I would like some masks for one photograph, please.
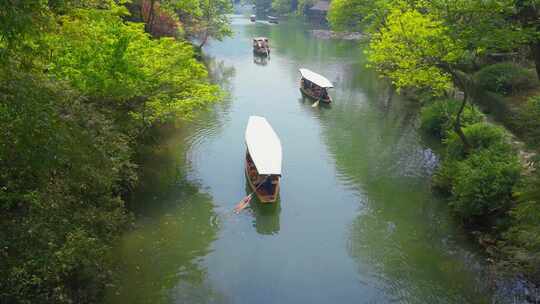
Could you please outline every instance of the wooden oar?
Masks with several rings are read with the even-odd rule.
[[[235,207],[233,210],[234,212],[238,214],[250,204],[253,194],[265,183],[268,178],[268,175],[255,189],[254,191],[247,196],[242,199]]]
[[[248,206],[252,198],[253,192],[244,198],[237,204],[233,210],[234,212],[238,214],[239,213]]]

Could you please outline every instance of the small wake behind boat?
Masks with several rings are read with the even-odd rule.
[[[301,68],[299,70],[301,75],[300,88],[301,92],[305,95],[317,101],[320,101],[324,103],[331,103],[332,99],[328,92],[328,88],[333,88],[333,84],[327,79],[325,77],[307,69]]]
[[[279,193],[282,159],[282,152],[280,140],[270,125],[264,117],[256,116],[250,116],[246,130],[245,137],[247,148],[245,159],[245,171],[248,182],[250,186],[261,202],[266,203],[276,201]]]

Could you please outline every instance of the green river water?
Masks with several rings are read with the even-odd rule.
[[[106,303],[491,303],[496,300],[486,284],[484,262],[450,216],[444,202],[433,195],[430,188],[430,177],[439,159],[417,130],[417,111],[413,104],[392,93],[388,86],[367,69],[358,42],[316,39],[300,21],[287,21],[274,26],[264,22],[251,23],[245,16],[235,14],[232,18],[235,35],[221,42],[211,42],[205,49],[214,79],[230,94],[224,101],[185,126],[163,131],[163,139],[144,159],[142,180],[131,205],[137,217],[136,228],[126,233],[114,252],[122,267],[118,282],[109,288],[106,295]],[[280,137],[283,148],[283,174],[280,199],[277,204],[263,206],[257,203],[237,216],[232,211],[234,205],[248,193],[243,167],[245,149],[244,133],[249,115],[264,115]],[[312,108],[311,101],[302,99],[298,87],[300,66],[325,74],[335,85],[333,106]],[[271,59],[266,62],[254,62],[250,39],[255,36],[269,36],[272,47]]]

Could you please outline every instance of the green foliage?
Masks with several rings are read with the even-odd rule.
[[[456,214],[468,221],[497,212],[507,210],[510,206],[512,191],[520,176],[520,165],[515,152],[512,148],[503,129],[484,123],[476,123],[463,129],[472,147],[472,151],[466,155],[464,151],[463,144],[456,134],[452,133],[447,140],[447,152],[445,160],[436,174],[434,181],[435,186],[449,194],[452,208]]]
[[[379,28],[380,28],[389,11],[397,1],[391,0],[334,0],[331,3],[328,15],[329,22],[332,29],[338,31],[369,31],[374,32]]]
[[[358,30],[360,27],[360,22],[363,18],[364,13],[362,4],[356,2],[365,2],[361,0],[359,1],[337,0],[331,1],[330,8],[328,14],[328,18],[330,25],[333,30],[339,31]]]
[[[508,95],[518,93],[518,92],[532,88],[536,85],[536,78],[534,74],[528,70],[510,62],[500,63],[487,66],[476,73],[475,77],[477,82],[480,87],[486,90],[504,95]]]
[[[448,28],[433,16],[421,13],[413,9],[403,9],[396,8],[391,11],[387,19],[385,27],[381,28],[380,32],[373,34],[368,54],[368,58],[372,65],[383,75],[391,79],[398,89],[405,88],[430,88],[436,96],[450,88],[452,77],[445,69],[441,69],[441,66],[455,64],[463,55],[463,50],[461,44],[454,42],[448,34]]]
[[[510,22],[509,17],[515,13],[515,0],[494,0],[486,1],[464,0],[457,1],[453,0],[434,0],[423,2],[423,9],[433,14],[437,15],[439,19],[443,21],[448,28],[453,40],[460,41],[465,44],[470,56],[480,56],[492,52],[500,52],[513,51],[518,46],[526,42],[530,33],[522,28]]]
[[[0,167],[0,252],[3,262],[0,267],[0,274],[4,279],[0,284],[0,301],[5,302],[33,303],[38,302],[70,303],[75,299],[85,302],[96,301],[110,274],[110,265],[105,253],[129,218],[119,197],[122,184],[131,185],[135,178],[128,139],[104,116],[78,96],[76,91],[30,74],[19,74],[12,70],[9,79],[0,79]]]
[[[463,131],[468,140],[471,147],[474,151],[490,148],[492,149],[497,148],[503,153],[509,153],[513,151],[510,145],[509,145],[506,131],[500,127],[495,126],[485,123],[476,123],[463,129]],[[447,148],[447,156],[452,159],[457,159],[459,160],[467,157],[463,143],[455,133],[451,133],[445,141]]]
[[[113,267],[109,253],[118,235],[131,221],[122,198],[136,182],[135,165],[132,161],[135,136],[140,127],[149,127],[154,123],[192,117],[193,111],[204,107],[219,97],[218,87],[208,84],[206,68],[195,59],[195,53],[190,44],[169,38],[152,39],[144,32],[143,25],[124,21],[127,11],[125,7],[112,1],[21,1],[0,4],[0,22],[7,27],[0,27],[0,50],[2,54],[0,69],[0,192],[0,286],[0,303],[99,303],[104,286],[110,283]]]
[[[58,78],[68,81],[84,94],[94,99],[109,103],[116,107],[127,107],[132,117],[140,121],[146,126],[158,121],[166,121],[182,117],[188,117],[193,110],[202,108],[209,103],[218,100],[218,88],[207,83],[207,73],[205,67],[194,58],[194,51],[190,45],[170,38],[152,39],[144,32],[141,24],[124,23],[118,14],[110,11],[92,10],[78,10],[73,14],[62,18],[63,25],[60,32],[51,34],[48,38],[51,46],[51,61],[49,65],[50,72]]]
[[[509,252],[516,261],[524,267],[529,275],[534,276],[536,280],[540,280],[540,172],[538,169],[538,158],[537,156],[534,170],[516,190],[515,195],[517,199],[517,203],[510,213],[512,218],[513,224],[505,234],[506,245],[505,249]]]
[[[421,129],[428,133],[441,139],[445,138],[448,132],[452,132],[455,122],[456,116],[462,101],[451,99],[445,99],[443,100],[437,100],[422,108],[421,113]],[[484,115],[474,106],[466,106],[461,117],[461,123],[464,127],[470,125],[480,122],[484,120]]]
[[[512,226],[504,235],[506,243],[505,249],[512,257],[516,261],[525,268],[528,274],[535,276],[537,280],[540,279],[540,171],[536,167],[534,172],[527,178],[523,184],[519,186],[515,194],[517,198],[517,203],[510,213],[512,218]]]
[[[292,12],[297,8],[295,8],[292,7],[292,0],[273,0],[272,3],[272,9],[280,14],[286,14]]]
[[[305,14],[306,11],[316,3],[316,0],[298,0],[298,7],[297,12],[298,10],[299,14]]]
[[[518,180],[520,172],[520,166],[516,154],[511,151],[507,152],[503,150],[495,148],[488,148],[473,152],[471,155],[464,160],[457,163],[453,172],[453,179],[451,205],[455,212],[465,219],[469,219],[476,217],[489,215],[495,212],[499,212],[507,210],[511,202],[511,196],[513,187]]]
[[[534,146],[540,146],[540,96],[534,96],[529,98],[527,102],[519,111],[518,118],[516,122],[515,122],[518,128],[518,131],[526,138],[528,143],[530,143]]]
[[[184,3],[184,1],[170,1],[177,11],[184,26],[187,38],[193,38],[200,41],[200,47],[205,45],[209,38],[213,38],[217,40],[221,40],[226,37],[232,35],[232,31],[230,25],[229,15],[234,11],[230,0],[191,0]]]

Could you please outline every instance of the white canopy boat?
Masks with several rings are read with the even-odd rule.
[[[266,37],[257,37],[253,38],[253,49],[254,53],[258,55],[269,56],[270,54],[270,50],[269,39]]]
[[[329,80],[323,76],[316,73],[308,69],[303,68],[299,69],[301,76],[300,89],[302,93],[311,98],[325,103],[331,103],[332,99],[328,93],[328,88],[333,88],[333,84]]]
[[[247,147],[245,168],[246,176],[250,186],[262,203],[276,202],[279,192],[279,186],[281,174],[282,158],[282,150],[280,141],[277,135],[264,117],[256,116],[250,116],[245,133],[245,139]]]

